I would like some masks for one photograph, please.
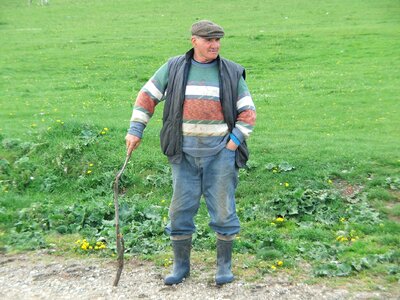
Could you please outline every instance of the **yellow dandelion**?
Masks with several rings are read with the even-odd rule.
[[[277,217],[275,221],[278,222],[284,222],[284,218],[280,217],[278,217],[278,219]]]
[[[285,182],[284,185],[285,187],[289,187],[289,183],[287,182]]]
[[[277,263],[277,266],[282,266],[283,265],[283,261],[277,261],[276,265]]]
[[[93,163],[89,163],[89,167],[93,167],[95,165]]]
[[[106,127],[102,129],[105,131],[107,131],[110,130]]]
[[[342,217],[341,219],[340,217],[340,222],[342,222],[342,223],[346,221],[346,219]]]
[[[88,169],[87,174],[91,174],[92,172],[93,171],[89,170]]]
[[[171,265],[172,264],[172,260],[168,258],[165,258],[164,261],[164,266],[167,267]]]
[[[101,134],[104,135],[107,133],[105,131],[101,131]]]
[[[331,179],[328,179],[327,183],[328,181],[328,184],[332,184],[333,183]]]
[[[275,265],[271,265],[270,267],[272,270],[276,270],[276,266]]]

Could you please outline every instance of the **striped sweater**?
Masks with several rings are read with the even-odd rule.
[[[219,97],[219,88],[218,67],[216,61],[206,64],[199,63],[193,60],[190,70],[185,93],[185,99],[183,109],[183,122],[182,126],[183,136],[183,151],[193,156],[200,157],[214,155],[225,146],[229,136],[229,130],[227,125],[224,120],[221,103]],[[142,138],[143,131],[153,114],[156,106],[162,100],[168,82],[168,64],[164,64],[144,86],[140,91],[137,97],[132,115],[129,133]],[[252,132],[256,117],[254,104],[245,81],[242,77],[238,86],[238,92],[237,107],[238,115],[235,127],[232,132],[240,142],[246,139]]]

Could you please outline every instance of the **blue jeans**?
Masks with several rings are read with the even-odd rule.
[[[238,181],[238,169],[235,164],[235,152],[224,148],[214,156],[204,157],[194,157],[184,153],[181,163],[177,164],[171,164],[172,168],[173,186],[173,195],[171,204],[169,210],[170,223],[166,226],[166,232],[171,235],[171,238],[181,236],[190,235],[195,232],[194,218],[199,208],[201,195],[204,196],[210,217],[209,225],[213,231],[220,235],[226,236],[230,236],[239,232],[240,228],[239,220],[236,213],[235,200],[235,192]]]

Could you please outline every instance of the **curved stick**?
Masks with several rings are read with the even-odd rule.
[[[119,180],[126,167],[126,166],[129,161],[132,152],[128,152],[124,163],[121,169],[117,174],[114,183],[113,187],[114,195],[115,217],[116,239],[117,253],[117,257],[118,267],[116,276],[114,280],[113,286],[117,286],[123,269],[124,263],[124,240],[122,234],[120,233],[119,222],[119,206],[118,202],[119,188]]]

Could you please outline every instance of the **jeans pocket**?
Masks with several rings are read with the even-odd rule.
[[[228,148],[225,146],[224,148],[228,151],[234,153],[236,152],[236,150],[232,150]]]

